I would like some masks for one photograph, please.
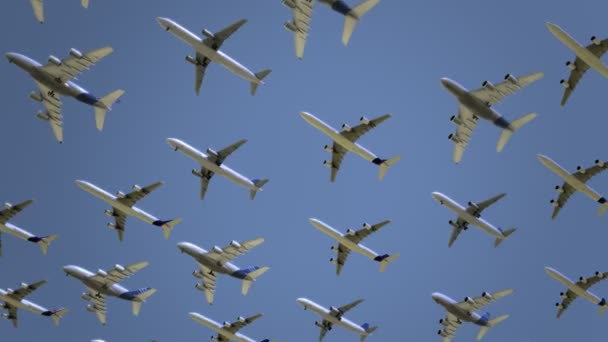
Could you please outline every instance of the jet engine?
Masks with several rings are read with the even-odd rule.
[[[38,111],[36,115],[36,117],[42,120],[46,121],[50,120],[50,116],[46,113],[42,111]]]
[[[483,293],[482,291],[482,297],[487,299],[491,299],[494,297],[490,296],[492,295],[484,291]]]
[[[223,323],[223,327],[225,328],[229,328],[231,327],[231,323],[226,321]]]
[[[462,123],[462,120],[458,117],[456,115],[452,115],[454,116],[451,116],[450,121],[452,121],[454,124],[459,125]]]
[[[238,249],[239,248],[243,247],[242,246],[240,243],[234,240],[233,239],[230,243],[231,246]]]
[[[97,311],[95,307],[94,306],[89,304],[89,305],[86,306],[86,310],[90,312],[95,312]]]
[[[79,50],[72,48],[69,51],[69,53],[70,55],[79,59],[83,57],[82,53]]]
[[[212,248],[213,252],[220,254],[221,254],[225,251],[221,250],[223,249],[217,246],[215,246]]]
[[[297,31],[297,27],[293,22],[289,21],[288,21],[284,23],[284,27],[289,31],[295,32]]]
[[[194,169],[192,169],[192,174],[200,178],[203,178],[203,174],[199,171]]]
[[[596,161],[595,159],[595,164],[599,167],[604,167],[605,163],[603,162],[598,159]]]
[[[114,269],[120,272],[124,272],[125,270],[125,269],[122,265],[118,264],[117,263],[114,267]]]
[[[447,138],[455,143],[459,143],[460,141],[460,140],[457,136],[453,134],[449,134]]]
[[[105,211],[104,209],[104,214],[109,217],[114,217],[114,215],[113,211],[106,209]]]
[[[337,260],[333,258],[330,258],[330,263],[337,264]]]
[[[351,229],[347,229],[346,232],[348,235],[353,236],[356,234],[356,231],[355,231]]]
[[[471,297],[465,297],[464,300],[466,302],[472,304],[476,303],[475,302]]]
[[[330,245],[330,250],[333,250],[331,251],[336,250],[337,250],[337,247],[332,245],[331,247]]]
[[[576,66],[573,62],[569,61],[568,60],[565,64],[569,69],[573,71],[576,70]]]
[[[87,293],[83,293],[80,295],[81,299],[82,299],[86,301],[88,301],[92,299],[90,295]]]
[[[559,206],[559,202],[553,199],[549,201],[551,202],[550,203],[554,206],[552,207],[557,207]]]
[[[350,132],[352,128],[347,124],[343,124],[342,127],[345,130],[343,131]]]
[[[508,81],[514,84],[516,84],[518,83],[518,79],[512,75],[510,74],[506,74],[504,78],[504,80]]]
[[[597,46],[601,45],[601,40],[596,37],[597,36],[592,36],[590,39],[592,43],[596,45]]]
[[[578,165],[576,169],[577,171],[578,172],[582,174],[584,174],[586,171],[583,167],[579,166]]]
[[[363,124],[368,125],[370,122],[371,121],[367,118],[363,116],[361,117],[360,118],[360,122]]]
[[[245,323],[246,321],[247,320],[243,317],[241,316],[239,316],[235,319],[238,321],[242,323]]]
[[[38,102],[42,102],[43,100],[42,96],[37,92],[31,92],[29,96],[32,99]]]
[[[192,272],[192,275],[196,278],[203,279],[203,275],[200,271],[196,270]]]
[[[579,281],[584,284],[585,284],[587,283],[587,279],[586,278],[581,276],[580,278],[579,276]]]
[[[323,161],[323,165],[324,165],[329,168],[333,168],[333,164],[330,162],[326,160]]]
[[[105,270],[99,269],[97,272],[98,275],[104,277],[106,277],[108,275],[107,272],[103,271]]]
[[[562,299],[567,299],[568,297],[566,293],[562,292],[561,291],[560,296]]]
[[[56,57],[51,55],[48,59],[48,62],[53,64],[59,66],[62,64],[60,59],[59,59]]]
[[[218,157],[218,153],[214,150],[210,148],[207,148],[206,150],[207,154],[211,155],[215,157]]]
[[[195,288],[200,291],[205,291],[205,288],[203,284],[197,283],[196,285],[195,283]]]
[[[330,145],[325,145],[324,148],[324,150],[328,152],[332,152],[332,153],[334,152],[333,147],[329,146]]]
[[[595,274],[599,279],[600,279],[604,278],[604,274],[600,272],[596,271]]]
[[[340,309],[332,306],[331,305],[329,309],[332,314],[337,315],[342,315],[343,313]]]
[[[206,29],[203,29],[202,34],[206,37],[212,39],[216,38],[215,37],[215,35],[213,33]]]
[[[563,188],[559,185],[557,185],[556,187],[555,185],[555,189],[558,193],[562,193],[564,192]]]
[[[136,192],[138,192],[142,190],[142,188],[138,185],[136,184],[132,186],[132,190]]]
[[[186,61],[194,65],[197,65],[198,64],[197,60],[193,57],[189,55],[188,54],[185,58]]]
[[[563,78],[561,81],[560,79],[560,84],[565,88],[567,89],[570,88],[570,84],[566,81]]]
[[[483,87],[487,89],[493,89],[495,88],[493,84],[489,81],[485,80],[484,82],[483,80],[482,87]]]
[[[560,303],[556,303],[555,305],[558,309],[562,310],[560,309],[563,309],[563,307]]]
[[[473,201],[469,201],[467,204],[469,205],[467,206],[470,206],[476,209],[480,209],[479,208],[477,204],[472,202]]]
[[[366,222],[364,222],[362,226],[364,229],[371,230],[372,228],[372,226]]]
[[[126,197],[126,195],[121,191],[117,191],[117,193],[116,193],[118,198],[122,198],[121,199]]]
[[[12,204],[8,202],[5,202],[4,204],[4,208],[7,209],[7,210],[12,208]]]
[[[285,6],[292,9],[296,7],[295,3],[291,0],[283,0],[282,3]]]
[[[116,229],[116,225],[114,223],[110,222],[108,224],[107,222],[107,227],[111,229]]]
[[[30,286],[27,284],[22,282],[20,285],[20,288],[22,289],[26,289]]]

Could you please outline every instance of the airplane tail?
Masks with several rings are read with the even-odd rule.
[[[178,219],[168,220],[166,221],[158,220],[152,223],[156,226],[160,226],[163,230],[163,235],[165,240],[167,240],[174,226],[181,222],[184,219],[180,218],[176,218]]]
[[[261,81],[267,76],[271,73],[272,70],[270,69],[266,69],[264,70],[259,72],[255,74],[255,77],[260,81]],[[251,82],[250,87],[250,93],[252,96],[256,93],[259,83],[255,82]]]
[[[86,9],[88,9],[89,5],[89,0],[81,0],[81,4],[83,8],[84,7]]]
[[[380,168],[379,173],[379,179],[382,180],[389,167],[401,159],[401,156],[397,156],[390,159],[383,159],[377,158],[372,161],[374,164],[379,165]]]
[[[138,316],[139,312],[141,308],[141,304],[149,297],[154,294],[157,290],[153,288],[146,287],[138,290],[128,292],[125,294],[121,295],[121,297],[132,300],[132,309],[133,315]]]
[[[106,112],[111,109],[112,104],[116,102],[126,91],[119,89],[105,96],[99,100],[104,107],[95,107],[95,112],[96,126],[99,131],[102,131],[104,125]]]
[[[358,21],[362,16],[378,4],[381,0],[366,0],[361,3],[353,8],[350,13],[345,16],[344,26],[342,39],[343,45],[347,45]]]
[[[400,254],[395,254],[391,255],[385,254],[384,255],[376,257],[374,260],[380,262],[380,271],[383,272],[389,263],[394,260],[400,256]]]
[[[269,267],[263,267],[259,268],[252,268],[244,271],[246,275],[246,279],[243,279],[242,288],[242,294],[245,295],[247,294],[250,287],[253,281],[254,281],[260,276],[269,270]]]
[[[494,326],[508,318],[510,316],[507,314],[505,314],[489,321],[488,322],[486,326],[481,327],[477,336],[477,340],[481,340],[492,326],[493,328]]]
[[[58,235],[49,235],[51,236],[37,237],[31,238],[31,240],[39,245],[43,254],[46,255],[48,252],[48,247],[53,241],[57,239]]]
[[[501,152],[504,147],[511,137],[514,132],[535,118],[538,115],[535,113],[529,113],[509,124],[508,128],[504,128],[499,139],[497,147],[497,152]]]
[[[261,187],[265,185],[269,180],[270,179],[254,179],[253,182],[257,189],[258,190],[250,190],[250,197],[252,201],[255,197],[257,193],[257,192],[262,190]]]
[[[69,310],[65,308],[61,308],[57,310],[47,311],[43,312],[42,315],[46,316],[50,316],[53,320],[55,325],[58,326],[61,319]]]
[[[360,335],[360,342],[364,342],[366,338],[378,328],[377,326],[372,326],[370,327],[369,323],[364,323],[364,324],[360,326],[365,330],[365,333]]]
[[[510,228],[512,229],[508,229],[502,232],[503,236],[502,238],[498,238],[495,240],[494,247],[498,247],[502,242],[505,239],[509,236],[514,232],[516,231],[516,228]]]

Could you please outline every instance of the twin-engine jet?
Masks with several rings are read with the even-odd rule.
[[[111,296],[132,302],[132,311],[135,316],[138,316],[142,304],[146,299],[156,292],[156,289],[147,287],[136,290],[130,291],[118,284],[120,282],[140,270],[148,266],[148,262],[141,262],[124,267],[117,264],[110,270],[106,271],[99,269],[96,274],[78,266],[70,265],[64,266],[63,269],[67,276],[71,276],[81,281],[87,287],[87,292],[81,294],[81,298],[86,301],[90,301],[86,308],[90,312],[94,312],[102,325],[106,325],[106,296]]]
[[[194,271],[191,275],[203,281],[195,285],[195,288],[205,293],[206,299],[209,304],[213,304],[216,281],[217,274],[224,274],[238,279],[242,279],[242,294],[246,295],[253,281],[270,269],[267,267],[254,266],[245,268],[240,268],[231,263],[232,260],[264,242],[263,237],[243,242],[231,241],[229,245],[223,248],[214,246],[209,252],[189,242],[182,242],[177,245],[181,252],[190,255],[198,263],[199,269]]]
[[[498,247],[504,239],[511,235],[517,229],[513,228],[505,230],[494,226],[481,217],[482,211],[493,204],[507,194],[500,194],[489,199],[478,203],[469,202],[466,208],[456,202],[447,196],[439,192],[433,192],[432,197],[438,202],[457,214],[457,219],[455,222],[451,220],[447,223],[453,227],[448,246],[450,248],[463,230],[467,230],[469,224],[476,226],[487,233],[495,237],[494,247]]]
[[[358,230],[347,229],[346,234],[343,234],[320,220],[311,217],[309,221],[314,227],[333,238],[338,242],[338,246],[332,246],[330,250],[335,250],[337,254],[337,258],[331,258],[330,262],[336,264],[336,274],[339,275],[344,264],[351,250],[359,253],[371,259],[380,263],[380,271],[383,272],[388,264],[399,256],[399,254],[390,255],[385,253],[381,255],[368,248],[360,243],[362,240],[391,222],[389,219],[372,225],[364,223],[362,228]]]
[[[321,316],[322,320],[321,322],[315,321],[315,325],[320,328],[319,342],[321,342],[328,331],[332,330],[334,324],[360,335],[360,341],[362,342],[379,327],[375,326],[371,326],[367,323],[359,325],[342,316],[347,312],[365,300],[359,299],[353,302],[337,308],[332,306],[328,309],[306,298],[298,298],[297,303],[303,306],[305,310],[310,310]]]
[[[557,200],[553,199],[550,202],[554,208],[551,217],[553,220],[557,216],[561,209],[566,203],[572,194],[578,191],[589,197],[600,205],[598,216],[602,215],[608,207],[608,203],[606,199],[586,184],[592,177],[600,173],[608,168],[608,163],[596,160],[594,165],[588,168],[577,166],[576,172],[570,173],[550,158],[539,154],[538,157],[541,163],[564,180],[564,184],[554,187],[559,194]]]
[[[44,8],[43,1],[45,0],[30,0],[33,11],[36,18],[40,23],[44,23],[45,18],[44,17]],[[89,4],[89,0],[81,0],[81,5],[86,9],[88,8]]]
[[[255,74],[232,58],[226,54],[219,50],[223,43],[244,24],[248,21],[246,19],[242,19],[218,32],[213,33],[206,29],[201,32],[206,38],[202,40],[194,34],[171,19],[160,17],[156,19],[162,28],[170,32],[193,47],[196,53],[194,57],[190,55],[186,56],[186,61],[195,66],[195,91],[198,96],[200,90],[207,66],[212,62],[219,63],[238,76],[250,82],[250,94],[255,95],[258,85],[264,84],[263,80],[271,71],[271,69],[266,69]]]
[[[455,143],[455,148],[453,156],[454,162],[459,163],[479,118],[487,120],[502,129],[502,132],[497,145],[497,152],[503,151],[502,150],[514,132],[536,117],[536,113],[529,113],[518,119],[512,122],[508,121],[492,108],[492,106],[508,96],[515,93],[524,87],[542,78],[544,74],[541,72],[537,72],[517,78],[509,74],[505,76],[504,81],[495,85],[486,80],[482,84],[482,88],[473,91],[469,91],[454,81],[447,78],[441,78],[441,84],[459,101],[459,109],[458,114],[452,116],[450,120],[457,125],[456,133],[448,135],[448,139]]]
[[[167,142],[175,151],[179,151],[193,159],[200,164],[200,170],[193,169],[191,173],[201,179],[200,194],[201,201],[204,199],[210,180],[214,174],[220,175],[237,184],[250,189],[250,199],[254,199],[258,191],[262,191],[262,186],[268,182],[268,179],[255,179],[251,180],[235,171],[223,164],[225,159],[242,145],[248,141],[243,139],[219,151],[207,148],[206,153],[201,152],[188,144],[176,138],[168,138]]]
[[[215,336],[211,336],[211,340],[219,342],[226,342],[234,340],[240,342],[256,342],[256,340],[250,338],[238,332],[238,331],[264,315],[260,313],[246,318],[240,316],[233,322],[225,322],[221,324],[198,313],[190,312],[189,315],[193,320],[215,331],[219,335]],[[269,338],[259,341],[262,342],[270,342]]]
[[[304,50],[309,29],[314,4],[314,0],[283,0],[282,4],[291,9],[292,9],[293,19],[285,23],[285,28],[294,33],[295,53],[299,59],[303,59]],[[378,4],[381,0],[366,0],[353,8],[349,7],[343,0],[317,0],[320,2],[329,6],[335,11],[345,16],[345,19],[342,40],[343,44],[347,45],[357,23],[362,16]]]
[[[598,314],[602,314],[608,307],[606,299],[597,297],[596,295],[588,291],[588,289],[600,281],[608,277],[608,272],[595,272],[594,276],[588,278],[581,276],[576,283],[558,271],[550,267],[544,267],[547,274],[567,287],[568,289],[565,293],[561,291],[560,296],[563,302],[555,304],[558,309],[557,318],[559,318],[572,302],[579,296],[586,299],[600,307]]]
[[[47,255],[49,244],[55,240],[58,236],[57,235],[43,236],[36,236],[8,222],[10,220],[16,215],[33,202],[34,201],[30,199],[15,205],[8,203],[4,203],[4,209],[0,211],[0,257],[2,254],[2,233],[6,233],[27,241],[35,243],[39,245],[43,254]]]
[[[18,309],[24,309],[44,316],[51,317],[56,325],[59,325],[60,320],[69,310],[62,308],[55,310],[49,310],[41,306],[24,299],[48,281],[44,280],[38,282],[30,284],[22,283],[19,288],[15,290],[9,289],[4,290],[0,288],[0,300],[5,302],[1,307],[8,310],[8,314],[2,314],[0,317],[10,320],[15,328],[18,326]]]
[[[476,298],[465,297],[464,301],[458,302],[443,294],[436,292],[432,294],[432,299],[438,304],[446,309],[446,317],[438,321],[443,325],[443,329],[438,331],[438,334],[443,337],[443,342],[450,342],[456,331],[463,322],[467,322],[475,324],[481,327],[477,336],[477,340],[481,340],[488,331],[488,330],[509,317],[509,315],[503,315],[491,320],[489,311],[482,315],[476,312],[485,306],[499,299],[512,293],[512,288],[494,293],[483,292],[481,296]]]
[[[70,56],[62,60],[54,56],[49,56],[48,64],[44,66],[30,58],[20,54],[11,52],[5,55],[9,61],[30,74],[38,87],[39,92],[32,92],[29,97],[43,104],[46,110],[45,112],[39,111],[37,117],[50,123],[52,130],[57,141],[63,143],[63,118],[61,112],[61,106],[60,95],[72,97],[81,102],[95,107],[96,126],[99,131],[103,129],[106,113],[117,100],[124,94],[124,90],[117,90],[99,99],[72,81],[79,74],[90,67],[113,51],[112,47],[105,47],[84,53],[72,48],[69,52]]]
[[[119,240],[123,241],[127,216],[133,216],[145,222],[156,226],[162,228],[163,232],[164,238],[168,239],[171,231],[175,225],[181,222],[181,218],[170,220],[161,220],[142,210],[133,206],[140,200],[149,194],[155,189],[162,185],[164,182],[158,182],[143,188],[137,185],[133,185],[133,191],[127,194],[120,191],[117,192],[117,197],[100,188],[88,182],[81,180],[77,180],[76,183],[80,188],[101,199],[112,207],[112,210],[105,210],[104,213],[108,216],[114,218],[115,223],[108,223],[108,227],[116,231],[118,235]]]
[[[580,80],[589,68],[593,68],[608,79],[608,67],[602,63],[600,59],[608,50],[608,39],[599,39],[595,36],[590,37],[591,43],[585,47],[581,45],[557,25],[547,22],[546,24],[550,32],[561,42],[575,53],[576,57],[574,61],[567,61],[566,65],[571,71],[570,75],[567,81],[563,79],[559,82],[565,89],[560,105],[564,106]]]
[[[324,149],[332,154],[332,158],[331,162],[325,160],[323,164],[331,169],[330,181],[334,182],[336,176],[345,155],[348,151],[355,153],[374,164],[379,166],[379,177],[381,181],[389,167],[400,160],[400,156],[394,157],[390,159],[381,159],[371,152],[356,142],[360,137],[387,119],[391,117],[389,113],[371,120],[364,117],[360,117],[360,124],[354,127],[344,124],[342,125],[342,129],[341,133],[313,115],[306,112],[300,112],[300,116],[308,123],[331,138],[333,141],[333,146],[325,145]]]

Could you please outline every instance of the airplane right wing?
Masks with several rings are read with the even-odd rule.
[[[455,145],[453,159],[455,163],[459,163],[461,160],[465,149],[469,141],[475,127],[476,127],[478,118],[466,107],[462,105],[459,105],[459,110],[458,114],[451,117],[452,122],[457,125],[456,133],[448,135],[448,137]]]
[[[196,57],[193,64],[195,65],[195,93],[198,95],[200,91],[206,70],[207,67],[210,63],[212,61],[208,58],[197,52]]]
[[[224,264],[231,261],[239,256],[243,255],[249,250],[259,245],[264,242],[264,238],[259,238],[250,240],[240,243],[236,241],[231,241],[229,245],[221,249],[219,253],[213,249],[207,253],[209,257],[221,264]]]
[[[44,280],[31,284],[22,284],[18,289],[13,291],[9,296],[10,297],[16,301],[21,301],[21,300],[29,295],[48,281]]]
[[[14,306],[7,303],[5,303],[5,305],[8,311],[8,315],[6,318],[12,321],[12,323],[13,327],[17,328],[18,326],[18,309]]]
[[[443,342],[450,342],[454,334],[461,324],[461,320],[460,320],[450,312],[447,311],[446,318],[440,320],[440,323],[445,327],[439,331],[439,335],[443,337]]]
[[[223,328],[226,330],[234,334],[244,327],[250,324],[254,321],[263,316],[263,315],[264,314],[260,313],[246,318],[239,317],[236,321],[232,322],[228,328]]]
[[[106,317],[107,311],[105,299],[105,295],[87,287],[89,299],[91,303],[87,308],[88,311],[95,312],[98,319],[102,325],[106,325]]]
[[[200,199],[203,200],[207,191],[208,186],[211,178],[213,177],[214,173],[214,172],[201,167],[200,171],[193,169],[191,173],[198,177],[199,177],[201,181],[200,186]]]
[[[358,244],[364,239],[373,233],[376,232],[386,225],[392,222],[390,220],[386,220],[370,226],[366,222],[362,228],[358,230],[352,235],[346,234],[346,238]]]
[[[608,277],[608,272],[601,273],[597,271],[594,276],[587,278],[581,277],[575,284],[584,290],[586,290],[600,281]],[[563,299],[561,303],[557,303],[558,310],[557,315],[558,319],[563,313],[576,298],[578,298],[578,295],[570,290],[568,290],[561,295]]]
[[[92,279],[102,284],[107,287],[110,287],[115,284],[120,282],[144,268],[150,264],[146,261],[141,262],[129,265],[125,267],[118,265],[103,274],[98,273],[92,276]]]
[[[554,207],[551,218],[553,219],[555,218],[571,196],[576,192],[576,189],[567,183],[564,182],[561,187],[556,187],[556,190],[560,193],[557,199],[551,201]],[[580,181],[584,183],[588,182],[591,178],[605,170],[608,169],[608,162],[601,162],[600,160],[596,160],[594,166],[585,169],[581,167],[577,167],[577,171],[571,174]]]
[[[133,186],[134,190],[123,197],[119,197],[117,200],[121,203],[129,207],[133,206],[140,200],[148,195],[154,190],[164,184],[160,181],[145,187],[141,188],[137,186]]]
[[[485,306],[496,301],[497,300],[512,293],[513,292],[512,288],[498,292],[492,293],[483,292],[481,296],[474,298],[470,298],[468,297],[463,301],[456,304],[459,307],[464,310],[471,311],[475,311],[479,310]]]
[[[480,217],[481,213],[488,207],[492,205],[502,198],[506,195],[505,193],[501,193],[501,194],[495,196],[482,202],[476,203],[469,202],[469,207],[465,210],[470,214],[476,217]]]
[[[219,166],[224,162],[224,160],[240,147],[247,142],[247,139],[242,139],[216,152],[212,150],[208,149],[209,155],[209,160]]]
[[[294,33],[294,43],[296,55],[299,59],[303,58],[304,51],[310,24],[314,4],[314,0],[283,0],[283,4],[292,9],[292,21],[284,23],[286,28]]]
[[[484,102],[489,106],[491,106],[499,102],[506,97],[515,93],[530,84],[540,79],[545,75],[541,71],[518,77],[517,78],[509,74],[505,76],[503,81],[495,85],[485,81],[483,86],[479,89],[469,92],[474,96]]]
[[[32,203],[34,201],[30,199],[15,205],[12,205],[7,203],[5,204],[5,208],[1,211],[0,212],[0,224],[4,224],[14,217],[17,214]]]
[[[315,325],[317,325],[320,329],[319,342],[321,342],[329,330],[332,329],[333,325],[332,323],[326,320],[323,320],[321,324],[317,324],[319,323],[315,321]]]
[[[36,18],[40,23],[44,23],[44,11],[43,0],[30,0],[33,11]]]
[[[210,269],[203,265],[199,264],[200,273],[202,274],[202,284],[197,284],[196,288],[204,292],[206,299],[209,304],[212,304],[214,299],[214,295],[216,284],[216,275]]]
[[[363,299],[359,299],[347,304],[342,306],[338,308],[340,315],[338,318],[355,307],[359,304],[365,300]]]
[[[453,229],[452,230],[448,244],[448,248],[450,248],[456,240],[461,232],[464,230],[468,229],[468,222],[460,218],[458,218],[456,222],[452,222]]]
[[[203,30],[203,34],[207,37],[202,43],[216,51],[224,44],[222,43],[226,40],[233,34],[243,25],[247,22],[247,19],[242,19],[217,32],[213,33],[208,32],[207,30]]]
[[[61,143],[63,142],[63,124],[61,110],[61,105],[60,96],[48,87],[40,82],[36,82],[39,89],[39,95],[42,103],[46,109],[46,113],[38,112],[37,117],[50,123],[54,135],[57,141]]]
[[[83,71],[87,70],[97,62],[113,52],[112,47],[105,47],[90,51],[84,54],[72,48],[69,53],[70,56],[62,60],[59,65],[50,62],[41,68],[44,71],[51,75],[57,83],[65,83],[74,78]]]
[[[114,218],[115,222],[112,228],[116,231],[118,235],[119,241],[123,241],[124,237],[124,232],[125,232],[127,216],[125,213],[118,209],[113,207],[112,210],[112,215]]]
[[[560,83],[565,89],[560,105],[564,106],[580,80],[586,72],[590,67],[584,62],[580,58],[576,57],[573,63],[569,61],[565,64],[571,69],[570,75],[567,81],[561,79]],[[604,39],[597,44],[594,42],[585,47],[588,50],[597,57],[600,58],[608,51],[608,39]]]

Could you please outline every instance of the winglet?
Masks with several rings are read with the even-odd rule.
[[[381,260],[379,260],[380,264],[380,272],[384,272],[385,268],[387,267],[390,262],[394,260],[400,256],[400,254],[396,253],[398,254],[388,255],[386,254],[381,257]]]
[[[379,179],[382,180],[389,167],[401,159],[400,155],[387,160],[385,159],[381,159],[377,158],[372,161],[375,164],[379,165],[380,168],[379,173]]]
[[[264,70],[259,72],[255,74],[255,77],[261,82],[251,82],[250,87],[250,93],[252,96],[256,93],[258,85],[261,83],[263,84],[262,80],[271,73],[272,70],[270,69],[266,69]]]
[[[99,131],[102,131],[104,126],[105,118],[106,111],[111,109],[112,104],[116,102],[123,94],[124,96],[125,90],[119,89],[105,96],[98,101],[104,106],[102,107],[95,107],[95,112],[96,126]]]
[[[245,295],[247,294],[252,282],[256,280],[256,279],[270,269],[266,266],[257,269],[247,274],[247,277],[243,280],[242,287],[242,294]]]
[[[529,113],[514,121],[510,124],[508,128],[504,129],[501,134],[497,146],[497,152],[501,152],[506,144],[509,140],[514,132],[520,128],[524,125],[533,120],[537,115],[536,113]]]
[[[378,4],[381,0],[366,0],[361,3],[353,8],[351,12],[345,16],[344,26],[342,40],[343,45],[347,45],[358,21],[361,17]]]
[[[503,236],[502,238],[498,238],[495,240],[494,247],[498,247],[502,242],[505,239],[514,232],[516,231],[516,228],[511,228],[513,229],[508,229],[502,232]]]
[[[263,186],[270,180],[268,179],[255,179],[251,182],[253,182],[257,189],[255,190],[250,190],[250,197],[253,201],[258,191],[262,191],[262,186]]]

